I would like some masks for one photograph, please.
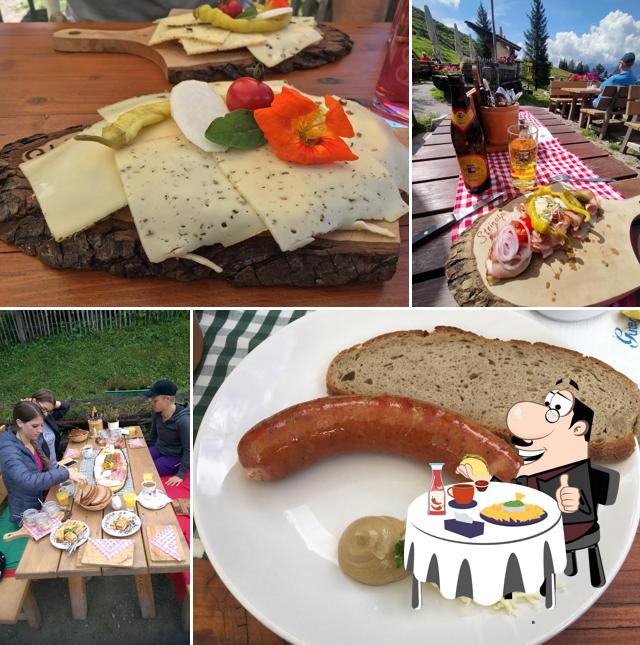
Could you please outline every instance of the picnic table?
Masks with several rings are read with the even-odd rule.
[[[401,248],[395,276],[387,282],[354,284],[339,287],[295,288],[235,287],[220,278],[182,282],[158,278],[125,278],[104,272],[54,269],[0,240],[0,306],[82,306],[98,300],[104,306],[264,306],[276,303],[281,306],[406,306],[409,300],[408,217],[404,216],[400,222]],[[100,53],[71,54],[52,51],[52,35],[56,30],[70,28],[70,23],[0,23],[0,66],[4,91],[0,92],[0,147],[32,134],[58,131],[70,126],[99,121],[98,108],[137,95],[165,91],[171,89],[159,67],[150,61],[133,55]],[[389,23],[330,23],[348,34],[355,43],[352,52],[337,62],[312,69],[288,73],[285,79],[302,91],[318,95],[333,93],[367,103],[372,99],[384,57]],[[103,23],[99,28],[126,30],[145,26],[123,23]],[[96,28],[96,24],[76,23],[79,28]]]
[[[91,576],[130,575],[134,577],[142,618],[155,618],[155,604],[151,575],[156,574],[174,573],[189,571],[189,550],[171,504],[159,510],[151,511],[137,504],[137,513],[142,521],[142,527],[138,532],[128,538],[134,542],[133,567],[92,567],[80,565],[86,544],[82,546],[70,557],[63,551],[51,546],[48,535],[37,541],[30,539],[14,576],[18,579],[64,578],[68,581],[72,615],[76,619],[85,619],[87,615],[86,579]],[[185,557],[184,561],[158,562],[151,559],[146,527],[169,525],[175,527]],[[124,439],[127,447],[129,469],[134,487],[138,493],[145,472],[152,472],[158,489],[164,492],[164,488],[144,439],[140,439],[144,446],[138,448],[128,447],[132,439]],[[101,523],[103,516],[114,510],[109,505],[102,511],[87,511],[72,501],[71,519],[80,520],[88,524],[92,538],[108,538],[112,537],[102,531]],[[91,438],[82,443],[69,443],[67,453],[70,447],[80,455],[75,458],[82,465],[82,448],[86,445],[100,449]],[[54,486],[48,491],[47,500],[55,500],[58,487]]]
[[[574,111],[577,107],[577,103],[578,99],[593,98],[597,97],[602,91],[598,88],[576,88],[572,87],[564,88],[560,88],[571,96],[571,103],[568,115],[568,120],[571,121]]]
[[[418,234],[431,225],[447,218],[452,212],[458,183],[459,167],[450,136],[450,119],[440,124],[432,134],[426,137],[421,147],[414,153],[412,167],[412,181],[413,203],[412,207],[413,235]],[[600,177],[616,178],[611,185],[627,198],[640,195],[640,179],[637,172],[588,140],[557,116],[542,107],[525,107],[529,112],[545,126],[564,147],[579,158]],[[444,266],[451,244],[451,231],[444,231],[414,251],[412,256],[413,294],[413,306],[458,306],[448,289],[444,276]],[[636,304],[640,304],[640,291],[634,293]],[[640,223],[633,226],[636,236],[640,228]]]

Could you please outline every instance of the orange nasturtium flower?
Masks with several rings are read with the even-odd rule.
[[[347,161],[359,159],[340,137],[354,137],[354,130],[339,101],[329,95],[325,96],[326,110],[295,90],[283,87],[282,92],[275,97],[270,107],[254,110],[255,119],[275,153],[280,159],[301,164],[320,164],[338,161]]]
[[[289,0],[268,0],[265,5],[265,10],[270,10],[278,8],[282,8],[289,7]]]

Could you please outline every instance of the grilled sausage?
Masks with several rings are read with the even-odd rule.
[[[451,474],[466,453],[480,454],[487,461],[490,473],[504,482],[514,478],[522,462],[511,445],[477,423],[456,413],[429,403],[405,397],[348,395],[325,397],[292,406],[258,423],[243,436],[238,445],[238,456],[249,477],[259,480],[279,480],[330,455],[358,452],[381,452],[405,456],[427,462],[443,462]]]

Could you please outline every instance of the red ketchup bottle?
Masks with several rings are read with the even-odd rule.
[[[440,463],[431,463],[430,466],[432,470],[432,480],[429,492],[429,508],[428,513],[431,515],[446,515],[446,492],[442,482],[441,473],[444,464]]]

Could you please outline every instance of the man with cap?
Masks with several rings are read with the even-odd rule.
[[[618,68],[619,72],[614,74],[602,82],[599,89],[602,90],[604,87],[613,85],[618,86],[629,86],[637,84],[637,79],[632,71],[635,61],[635,54],[631,52],[627,53],[620,59]],[[593,101],[593,106],[597,107],[599,101],[602,95],[602,94]]]
[[[172,475],[165,483],[170,486],[179,485],[184,479],[190,467],[190,412],[188,404],[176,403],[175,397],[177,390],[176,384],[169,380],[158,380],[145,393],[150,399],[153,412],[150,440],[150,452],[160,476]]]

